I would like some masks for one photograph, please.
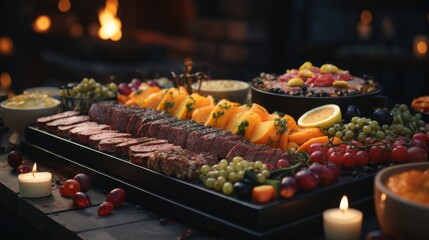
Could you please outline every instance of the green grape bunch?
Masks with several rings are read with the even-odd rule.
[[[102,84],[98,82],[93,78],[83,78],[81,82],[76,84],[69,84],[61,89],[60,90],[59,95],[63,97],[87,98],[100,99],[112,99],[117,96],[118,88],[117,84],[113,82],[106,84]]]

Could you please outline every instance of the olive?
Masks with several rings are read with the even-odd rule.
[[[349,105],[346,110],[344,114],[344,118],[346,121],[347,122],[351,122],[351,119],[356,116],[359,117],[361,117],[361,114],[359,108],[355,105]]]
[[[248,183],[240,182],[236,182],[234,185],[234,191],[239,197],[246,198],[244,197],[249,197],[252,191],[253,187],[254,186]]]
[[[379,108],[375,109],[372,115],[372,119],[378,121],[380,125],[386,124],[388,125],[392,124],[394,116],[393,118],[393,116],[389,111],[385,109],[384,109]]]

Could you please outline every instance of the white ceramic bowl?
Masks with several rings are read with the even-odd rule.
[[[218,79],[214,80],[209,80],[201,82],[201,88],[199,89],[199,83],[197,82],[192,84],[192,88],[193,92],[198,92],[198,89],[200,95],[210,95],[214,97],[219,100],[224,98],[234,102],[237,102],[243,104],[247,103],[249,92],[249,83],[237,80]]]
[[[385,234],[393,239],[428,239],[429,215],[429,205],[427,205],[410,200],[400,196],[390,191],[386,184],[389,177],[396,174],[411,170],[425,170],[429,168],[429,162],[421,162],[417,163],[411,163],[392,166],[386,168],[377,173],[374,182],[374,193],[375,207],[377,218],[382,229]]]
[[[7,127],[11,129],[14,133],[9,140],[15,144],[19,144],[20,140],[24,137],[25,127],[30,124],[36,121],[37,118],[52,115],[58,112],[61,102],[55,98],[55,104],[51,106],[47,107],[31,108],[18,108],[6,106],[7,100],[1,102],[0,107],[1,112],[4,123]]]
[[[45,94],[49,96],[49,97],[53,97],[58,99],[59,97],[59,88],[55,87],[43,86],[38,86],[40,87],[35,87],[26,89],[22,92],[25,93],[34,93]]]

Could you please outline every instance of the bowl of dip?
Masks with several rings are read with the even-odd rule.
[[[219,100],[223,99],[227,99],[233,102],[237,102],[243,104],[247,103],[249,92],[249,83],[242,81],[236,80],[218,79],[213,80],[201,81],[201,87],[199,82],[197,82],[192,84],[192,88],[193,92],[197,92],[201,95],[210,95]]]
[[[374,182],[374,200],[377,217],[381,228],[385,235],[394,239],[428,239],[428,234],[427,229],[429,221],[429,162],[419,162],[417,163],[410,163],[387,167],[376,174]]]
[[[59,100],[52,98],[45,94],[31,93],[22,93],[24,94],[17,95],[10,98],[1,102],[0,109],[5,126],[11,129],[13,133],[9,140],[10,142],[15,144],[19,144],[20,140],[23,139],[26,126],[36,121],[36,119],[40,117],[52,115],[58,112],[61,104]]]

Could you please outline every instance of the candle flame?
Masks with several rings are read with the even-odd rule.
[[[343,212],[347,211],[348,207],[348,199],[346,195],[344,195],[341,200],[340,202],[340,206],[339,207],[342,212]]]
[[[32,173],[38,172],[37,171],[37,165],[35,162],[32,169]]]
[[[99,21],[101,25],[100,30],[99,28],[98,34],[101,39],[106,40],[110,39],[113,41],[119,41],[122,37],[122,33],[121,29],[122,25],[121,20],[117,17],[118,1],[119,0],[106,0],[106,4],[104,9],[101,10],[98,14]]]

